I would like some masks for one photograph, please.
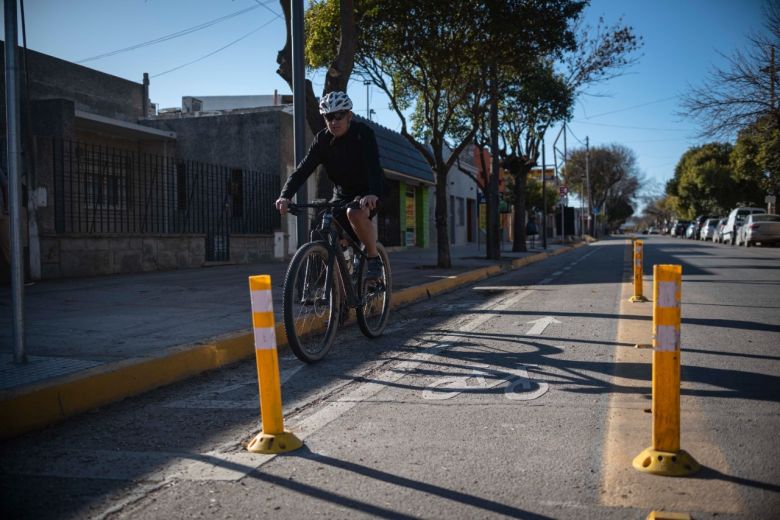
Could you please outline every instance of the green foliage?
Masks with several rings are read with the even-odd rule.
[[[772,118],[766,117],[740,131],[731,156],[731,164],[733,168],[735,178],[742,188],[745,197],[752,202],[762,204],[766,193],[777,193],[780,188],[780,131]]]
[[[542,183],[533,178],[528,178],[525,193],[525,204],[526,208],[536,208],[540,210],[544,207],[544,201],[542,197]],[[548,212],[558,203],[558,193],[555,187],[547,183],[545,186],[545,195]],[[506,190],[503,195],[504,200],[513,205],[516,204],[514,187],[515,181],[513,177],[509,176],[506,179]]]
[[[691,148],[682,156],[675,169],[676,190],[673,194],[677,197],[678,211],[680,217],[690,219],[700,215],[727,213],[737,202],[741,196],[739,188],[732,174],[730,163],[731,145],[726,143],[710,143],[700,146]]]
[[[310,0],[305,15],[304,27],[305,31],[304,53],[307,66],[314,69],[326,67],[337,53],[339,41],[339,0],[332,0],[316,1]]]

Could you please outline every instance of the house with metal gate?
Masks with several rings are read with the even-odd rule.
[[[182,143],[177,133],[143,124],[155,111],[149,99],[149,82],[146,74],[141,82],[130,81],[30,50],[19,62],[26,65],[20,90],[25,96],[21,103],[24,158],[24,220],[28,222],[25,252],[26,268],[37,278],[56,278],[199,267],[210,262],[229,261],[250,262],[274,256],[274,231],[280,228],[279,216],[270,205],[280,190],[280,169],[258,165],[256,169],[229,163],[215,163],[184,158],[177,152]]]

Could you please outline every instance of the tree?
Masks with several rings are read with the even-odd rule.
[[[710,138],[730,138],[743,128],[748,126],[763,118],[771,119],[775,128],[780,128],[780,109],[776,100],[777,78],[777,69],[775,63],[775,55],[780,43],[780,0],[767,0],[765,7],[765,32],[750,35],[750,47],[744,51],[738,50],[731,56],[724,56],[728,63],[722,68],[713,68],[703,86],[692,88],[682,101],[682,115],[693,118],[701,124],[701,135]]]
[[[764,195],[768,193],[775,194],[780,190],[780,131],[770,118],[765,117],[740,131],[735,145],[731,155],[731,165],[736,182],[741,185],[741,191],[744,197],[752,203],[763,204]]]
[[[607,224],[613,226],[623,222],[632,214],[642,178],[637,165],[636,155],[631,149],[619,144],[593,147],[588,151],[584,148],[576,149],[570,153],[562,173],[570,191],[575,193],[583,199],[587,188],[585,184],[586,176],[586,155],[589,169],[590,189],[590,196],[595,208],[601,208],[601,214],[607,214]]]
[[[642,220],[645,226],[665,226],[671,223],[676,214],[675,207],[676,203],[671,195],[657,195],[647,200],[643,213]]]
[[[744,183],[741,187],[732,174],[730,163],[733,146],[729,144],[715,142],[691,148],[683,154],[675,169],[674,178],[667,183],[667,194],[674,196],[675,209],[681,218],[691,219],[698,215],[726,214],[749,191]]]
[[[353,0],[341,0],[337,2],[312,3],[305,24],[308,29],[307,42],[315,40],[323,31],[332,35],[332,27],[323,28],[311,24],[318,19],[310,13],[323,9],[333,10],[333,18],[339,21],[334,25],[338,30],[338,36],[335,40],[334,48],[327,57],[327,70],[322,94],[337,90],[346,92],[348,83],[353,69],[356,43],[356,30],[355,9]],[[277,54],[278,73],[288,84],[292,91],[292,67],[291,2],[287,0],[279,0],[284,14],[287,33],[285,47]],[[306,102],[305,107],[306,119],[312,133],[316,134],[326,126],[319,112],[319,97],[315,95],[311,81],[307,79],[305,83]],[[325,175],[317,174],[317,197],[329,197],[332,186]]]
[[[583,6],[582,2],[572,0],[520,1],[516,0],[462,1],[455,9],[451,3],[437,2],[363,0],[358,3],[358,43],[355,56],[355,70],[370,80],[389,97],[391,106],[401,121],[401,134],[417,149],[430,165],[436,177],[436,199],[435,212],[438,252],[437,266],[451,266],[447,225],[447,174],[460,153],[472,140],[476,131],[471,122],[484,112],[486,105],[488,58],[496,62],[506,61],[510,56],[525,57],[550,54],[568,36],[567,23]],[[316,66],[325,65],[324,57],[332,55],[333,38],[324,38],[319,46],[311,48],[310,62]],[[332,18],[323,27],[333,27],[333,12],[322,9],[319,16]],[[448,147],[453,153],[445,160],[444,148]]]
[[[540,145],[547,129],[556,122],[569,119],[575,98],[595,85],[620,75],[624,69],[635,61],[634,52],[642,46],[642,39],[636,36],[631,28],[623,25],[621,20],[609,27],[601,18],[595,29],[589,27],[579,28],[581,11],[569,11],[569,18],[557,20],[565,25],[558,46],[549,48],[548,53],[503,64],[499,78],[510,78],[502,83],[499,112],[501,146],[500,155],[503,164],[513,177],[515,207],[513,251],[526,251],[525,223],[526,203],[524,196],[528,173],[538,162]],[[487,124],[484,117],[474,124],[486,129]],[[477,134],[477,140],[486,133],[481,129]],[[484,136],[479,144],[486,144]]]

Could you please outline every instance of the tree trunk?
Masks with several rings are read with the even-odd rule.
[[[337,55],[333,60],[326,76],[324,92],[336,90],[346,91],[353,67],[356,44],[355,35],[354,4],[352,0],[342,0],[340,8],[341,38]],[[291,29],[291,4],[289,0],[279,0],[285,17],[287,36],[285,46],[277,55],[277,62],[279,66],[277,73],[292,88]],[[314,136],[325,127],[325,123],[319,112],[319,102],[314,93],[311,81],[306,80],[305,84],[306,102],[306,120]],[[333,186],[324,171],[321,169],[316,172],[316,198],[331,198]]]
[[[514,175],[514,198],[515,202],[513,223],[514,227],[513,248],[513,252],[527,252],[526,242],[527,238],[526,233],[526,221],[525,217],[526,209],[526,195],[527,179],[529,170],[525,167],[524,170]]]
[[[437,239],[437,268],[451,268],[451,262],[449,236],[448,229],[448,207],[447,176],[445,171],[436,171],[436,197],[435,216]],[[439,169],[444,169],[440,164]]]
[[[496,64],[491,65],[491,81],[490,89],[491,103],[490,126],[491,154],[491,173],[488,181],[487,198],[487,239],[486,250],[488,259],[496,260],[500,258],[501,241],[499,207],[499,197],[498,193],[499,183],[499,168],[498,125],[498,99],[496,73],[495,74]]]

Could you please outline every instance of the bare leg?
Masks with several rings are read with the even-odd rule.
[[[369,218],[370,211],[366,208],[349,208],[347,211],[347,216],[354,230],[361,242],[365,245],[366,253],[368,257],[375,257],[378,255],[376,247],[376,240],[377,242],[376,232],[372,223]]]

